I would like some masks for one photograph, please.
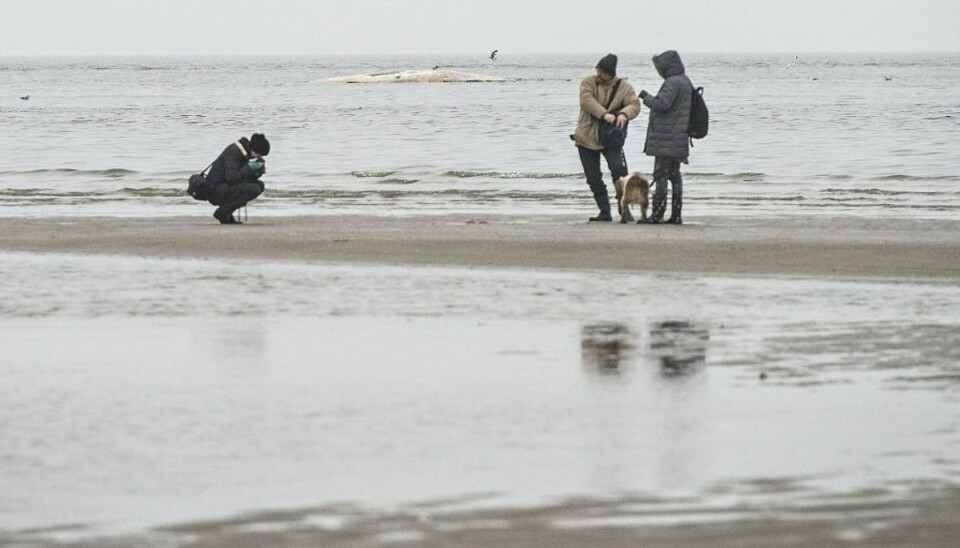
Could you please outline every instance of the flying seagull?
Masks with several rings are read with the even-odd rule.
[[[496,61],[496,57],[498,52],[498,50],[496,49],[492,51],[489,57],[490,60]]]

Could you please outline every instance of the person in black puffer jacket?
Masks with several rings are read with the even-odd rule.
[[[212,215],[222,224],[241,224],[233,216],[233,212],[259,196],[264,191],[264,184],[260,179],[265,172],[265,162],[263,157],[269,154],[270,148],[269,142],[263,134],[254,133],[249,140],[243,137],[226,147],[212,165],[207,178],[213,184],[209,203],[219,206]]]
[[[644,153],[655,158],[653,178],[655,185],[651,216],[645,221],[639,222],[660,223],[665,212],[668,179],[673,184],[671,216],[667,223],[681,224],[682,194],[683,185],[680,170],[680,163],[688,163],[689,149],[688,127],[691,107],[693,87],[678,53],[671,49],[653,57],[653,63],[664,82],[656,95],[651,95],[644,89],[638,95],[650,111]]]

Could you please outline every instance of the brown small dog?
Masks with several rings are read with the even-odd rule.
[[[637,204],[641,210],[641,221],[647,220],[647,211],[649,199],[649,181],[639,173],[634,172],[627,177],[620,178],[614,182],[618,204],[618,211],[621,216],[621,223],[633,222],[635,220],[629,209],[630,204]]]

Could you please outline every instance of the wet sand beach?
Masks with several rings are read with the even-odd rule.
[[[7,89],[4,118],[16,152],[0,157],[0,548],[247,547],[885,546],[954,547],[960,532],[960,156],[956,101],[960,61],[957,53],[690,54],[684,57],[717,122],[683,168],[686,196],[683,227],[586,223],[596,209],[569,134],[577,118],[576,83],[594,70],[596,54],[511,54],[495,64],[473,54],[7,57],[0,65]],[[239,136],[263,130],[272,142],[265,193],[252,203],[244,226],[220,226],[212,217],[213,207],[184,195],[187,180]],[[317,82],[351,74],[397,74],[433,67],[500,77],[504,82],[372,85]],[[647,54],[621,52],[619,73],[650,92],[660,82]],[[626,147],[630,169],[648,173],[655,162],[643,154],[644,108]]]
[[[908,333],[919,330],[914,312],[893,302],[891,308],[905,316],[904,329],[873,335],[878,326],[898,325],[884,318],[866,322],[849,303],[834,302],[834,309],[803,322],[774,326],[769,315],[749,323],[727,316],[728,325],[635,319],[618,322],[471,319],[446,316],[285,318],[254,316],[155,318],[150,306],[139,317],[29,318],[2,320],[4,400],[0,402],[1,455],[0,546],[33,547],[226,546],[638,546],[953,546],[959,529],[960,475],[955,324],[930,334],[942,344],[913,359],[903,357],[920,349]],[[137,295],[105,276],[122,315]],[[862,330],[831,344],[830,335],[859,326]],[[75,263],[62,263],[75,276],[90,275]],[[750,339],[759,335],[770,341],[755,348]]]
[[[789,275],[826,277],[960,279],[960,221],[808,216],[759,219],[694,218],[682,226],[621,225],[617,223],[589,224],[578,216],[423,216],[393,217],[332,215],[309,217],[267,217],[250,219],[244,226],[221,226],[207,217],[157,218],[104,218],[0,219],[0,251],[55,253],[109,254],[180,258],[223,258],[364,263],[402,265],[441,265],[506,268],[593,269],[641,272],[679,272],[713,274]]]
[[[955,221],[796,216],[773,219],[691,218],[685,226],[588,225],[581,216],[421,215],[391,217],[254,217],[244,226],[221,226],[206,217],[0,219],[0,266],[5,274],[0,303],[0,439],[0,546],[422,546],[953,546],[960,531],[960,401],[960,241]]]
[[[577,499],[535,508],[526,507],[471,510],[457,509],[459,501],[433,501],[418,505],[374,513],[348,504],[247,514],[228,519],[179,524],[136,535],[120,535],[91,540],[58,542],[52,539],[68,539],[79,531],[68,527],[44,531],[29,531],[6,536],[0,531],[0,544],[21,547],[68,546],[72,548],[116,548],[158,546],[189,546],[203,548],[249,548],[271,546],[320,546],[333,548],[362,546],[483,547],[566,547],[599,546],[614,548],[643,546],[674,547],[711,546],[766,547],[914,547],[951,548],[956,546],[957,516],[960,511],[960,493],[956,489],[894,496],[882,493],[860,493],[835,502],[809,500],[799,504],[782,504],[772,500],[759,505],[702,506],[690,500],[660,500],[651,498]]]

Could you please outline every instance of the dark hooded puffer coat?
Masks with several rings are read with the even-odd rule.
[[[665,80],[656,95],[648,94],[642,101],[650,110],[644,152],[650,156],[665,156],[679,158],[687,158],[689,154],[689,138],[687,132],[691,106],[692,83],[686,75],[684,66],[677,51],[670,50],[653,57],[653,63],[659,73]]]

